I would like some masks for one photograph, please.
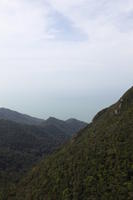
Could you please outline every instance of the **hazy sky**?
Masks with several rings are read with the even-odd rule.
[[[54,116],[63,119],[74,117],[88,121],[101,109],[111,104],[118,99],[123,92],[133,85],[133,0],[40,0],[0,0],[0,107],[6,107],[39,117],[46,118],[50,116]]]

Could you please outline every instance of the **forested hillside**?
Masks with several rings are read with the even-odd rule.
[[[117,103],[106,109],[98,113],[91,124],[83,130],[67,144],[51,156],[44,160],[30,171],[28,175],[18,184],[16,189],[10,191],[10,195],[8,196],[8,200],[85,200],[133,200],[133,88],[131,88]]]
[[[27,171],[37,162],[42,158],[54,151],[57,148],[62,144],[67,141],[70,137],[62,132],[56,128],[51,126],[49,127],[44,128],[37,126],[33,126],[18,124],[14,122],[4,120],[0,120],[0,191],[6,190],[7,186],[11,183],[18,181],[21,176]]]

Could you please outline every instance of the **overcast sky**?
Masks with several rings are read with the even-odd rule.
[[[133,0],[40,0],[0,0],[0,106],[5,107],[42,118],[47,118],[50,116],[66,119],[70,117],[75,117],[82,120],[90,121],[97,111],[113,103],[133,84]]]

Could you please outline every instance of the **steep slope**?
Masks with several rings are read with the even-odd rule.
[[[37,118],[29,116],[30,115],[26,115],[12,110],[5,108],[0,108],[0,119],[8,120],[23,124],[34,125],[39,125],[45,120]]]
[[[87,123],[80,121],[76,119],[69,119],[65,121],[57,119],[53,117],[51,117],[49,118],[42,123],[41,126],[45,128],[45,127],[50,126],[48,127],[53,126],[57,128],[57,129],[66,134],[71,136],[72,135],[87,126]]]
[[[25,200],[108,200],[133,200],[133,88],[131,88],[116,104],[98,113],[91,124],[83,130],[67,144],[62,148],[51,156],[44,160],[39,164],[20,182],[15,191],[11,190],[8,199]]]

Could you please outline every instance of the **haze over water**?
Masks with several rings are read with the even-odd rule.
[[[133,69],[133,58],[132,54],[133,50],[133,0],[106,1],[86,0],[73,0],[69,1],[63,0],[40,0],[36,1],[24,0],[1,0],[0,3],[0,92],[0,107],[7,107],[28,114],[43,118],[47,118],[51,116],[63,119],[71,117],[75,117],[82,120],[90,121],[95,114],[101,109],[115,102],[133,83],[132,79]]]

